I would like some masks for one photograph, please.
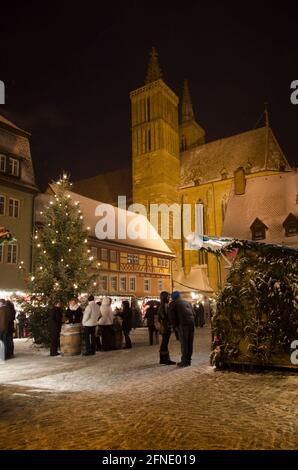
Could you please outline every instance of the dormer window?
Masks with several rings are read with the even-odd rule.
[[[258,218],[257,217],[250,227],[250,229],[252,233],[252,240],[264,240],[266,237],[266,230],[268,230],[268,227]]]
[[[298,235],[298,218],[294,215],[291,213],[290,213],[283,223],[283,226],[285,230],[285,236],[288,237]]]
[[[6,172],[6,155],[0,154],[0,172]]]
[[[19,177],[19,174],[20,164],[18,159],[10,157],[9,160],[8,170],[9,168],[9,174],[16,177]]]

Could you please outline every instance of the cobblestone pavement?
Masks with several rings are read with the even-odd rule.
[[[0,365],[0,449],[194,449],[294,449],[298,448],[297,375],[289,373],[268,372],[260,373],[215,372],[208,364],[210,341],[210,328],[203,328],[196,332],[194,358],[192,368],[179,369],[175,366],[162,366],[158,364],[158,345],[148,346],[147,330],[143,329],[132,331],[133,349],[98,353],[89,357],[48,357],[48,351],[36,349],[29,340],[15,340],[16,357]],[[179,344],[173,336],[170,345],[173,360],[179,360]]]

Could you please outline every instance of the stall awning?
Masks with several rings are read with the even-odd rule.
[[[177,290],[184,293],[199,292],[203,294],[206,293],[213,293],[213,291],[209,284],[207,273],[207,267],[196,265],[191,268],[191,271],[186,275],[182,270],[175,275],[173,277],[174,290]]]

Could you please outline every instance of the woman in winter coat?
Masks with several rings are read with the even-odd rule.
[[[80,323],[82,322],[83,314],[81,307],[79,306],[78,301],[75,297],[69,301],[69,305],[66,311],[66,317],[68,321],[68,323],[74,324],[75,323]]]
[[[111,299],[107,297],[104,297],[101,304],[100,309],[101,317],[98,323],[100,326],[102,338],[102,350],[110,350],[115,349],[115,337],[113,325],[114,321],[114,315],[113,311],[111,307]]]
[[[129,301],[123,301],[122,304],[122,311],[117,314],[122,320],[122,330],[124,334],[125,340],[126,345],[125,348],[131,348],[132,346],[131,340],[129,336],[130,331],[132,328],[132,310],[129,305]]]

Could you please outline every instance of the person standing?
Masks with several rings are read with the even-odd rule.
[[[0,339],[3,343],[4,347],[4,359],[8,359],[9,357],[9,350],[8,333],[10,317],[10,311],[4,299],[0,299]]]
[[[129,305],[129,302],[125,299],[122,303],[122,311],[117,314],[122,320],[122,329],[125,339],[125,344],[126,342],[125,348],[131,348],[132,346],[131,340],[129,336],[130,331],[132,328],[132,318],[133,314],[132,310]]]
[[[14,353],[14,344],[13,337],[15,329],[15,325],[16,311],[14,305],[10,300],[6,300],[6,305],[8,308],[10,313],[7,334],[7,346],[8,358],[9,358],[13,357]]]
[[[171,334],[171,327],[168,315],[170,296],[168,292],[164,291],[160,293],[160,304],[157,311],[157,318],[159,326],[159,331],[162,336],[162,340],[160,350],[160,364],[171,365],[177,364],[170,359],[169,351],[168,347]]]
[[[178,330],[179,338],[181,346],[181,361],[176,365],[179,367],[186,367],[191,365],[191,361],[193,349],[194,331],[194,313],[192,307],[190,303],[182,299],[180,292],[174,291],[171,296],[172,300],[169,309],[169,318],[172,326]]]
[[[66,317],[68,321],[69,324],[81,323],[83,315],[82,309],[81,308],[76,298],[74,298],[69,301],[69,305],[66,311]]]
[[[83,355],[85,356],[90,355],[95,355],[96,351],[95,331],[100,315],[100,307],[95,303],[93,294],[88,297],[88,304],[86,307],[83,315],[82,324],[84,328],[84,336],[86,347],[86,351]]]
[[[50,356],[55,356],[59,355],[58,351],[59,337],[62,325],[62,320],[63,314],[61,304],[58,300],[49,311],[49,317],[48,324],[49,322],[50,342]]]
[[[115,349],[115,336],[113,327],[114,319],[114,315],[113,311],[111,307],[111,299],[107,297],[104,297],[100,308],[101,317],[98,323],[100,325],[102,338],[102,350],[106,351]]]
[[[156,330],[155,322],[155,318],[157,317],[157,306],[155,302],[151,301],[147,304],[148,306],[144,317],[147,321],[147,323],[149,335],[149,345],[153,345],[153,338],[155,335],[156,345],[157,343],[158,345],[159,341],[158,335],[159,335],[157,328]]]

